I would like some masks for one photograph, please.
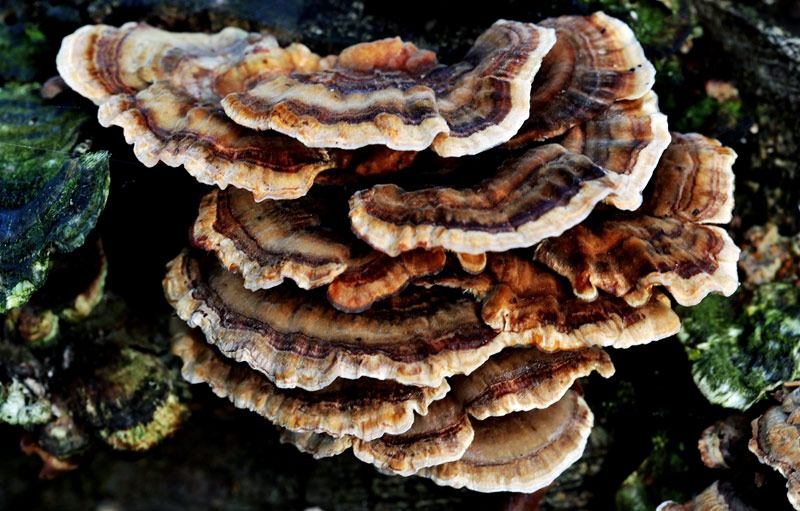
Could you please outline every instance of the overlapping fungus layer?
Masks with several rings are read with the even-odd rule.
[[[461,61],[439,64],[435,54],[395,38],[359,44],[322,59],[297,43],[282,50],[271,37],[228,28],[216,35],[168,33],[143,25],[85,27],[67,38],[58,57],[59,72],[71,87],[100,105],[100,122],[120,126],[143,164],[182,165],[200,181],[218,185],[202,199],[188,248],[169,264],[163,290],[179,317],[195,330],[176,326],[173,349],[183,360],[183,376],[191,382],[205,382],[218,394],[282,427],[282,439],[319,458],[347,451],[386,472],[427,477],[440,484],[482,491],[535,491],[548,485],[582,453],[594,420],[576,380],[595,371],[608,378],[615,370],[604,347],[626,348],[670,336],[681,326],[664,289],[682,304],[694,304],[710,292],[729,294],[735,290],[737,249],[722,228],[702,224],[727,222],[731,219],[734,152],[699,134],[670,134],[653,92],[654,70],[627,25],[597,12],[590,16],[563,16],[534,24],[500,20],[479,37]]]

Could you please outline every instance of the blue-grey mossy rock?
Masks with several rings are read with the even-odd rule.
[[[109,187],[108,152],[77,154],[73,152],[77,144],[80,126],[88,118],[74,109],[49,104],[32,92],[33,86],[0,88],[0,313],[25,303],[46,279],[51,251],[69,252],[80,246],[94,226],[105,204]]]
[[[692,372],[695,383],[708,401],[728,407],[745,410],[781,383],[800,377],[800,288],[784,283],[768,283],[758,286],[750,297],[745,290],[728,298],[712,294],[693,308],[678,307],[677,312],[682,316],[683,326],[679,336],[693,365]]]

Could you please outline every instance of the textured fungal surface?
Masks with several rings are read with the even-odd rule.
[[[646,202],[641,209],[655,216],[676,218],[687,222],[700,223],[727,223],[732,220],[734,181],[732,166],[737,155],[730,148],[723,146],[717,141],[696,133],[686,135],[673,132],[671,142],[660,161],[658,169],[650,184]]]
[[[177,316],[194,331],[175,321],[172,351],[182,359],[182,377],[231,402],[224,415],[256,412],[236,423],[265,418],[280,428],[282,440],[319,459],[348,452],[384,473],[427,477],[440,485],[486,492],[541,492],[581,457],[581,462],[557,484],[575,495],[582,479],[598,480],[610,428],[620,431],[610,413],[629,408],[628,393],[641,394],[628,378],[618,391],[588,382],[605,415],[584,456],[594,418],[583,398],[581,379],[595,372],[608,379],[615,371],[606,348],[629,348],[674,335],[681,327],[669,294],[682,306],[695,305],[712,292],[729,296],[737,289],[737,245],[719,224],[731,221],[734,151],[703,135],[670,133],[653,88],[655,70],[628,25],[601,12],[548,18],[534,25],[531,12],[557,12],[556,6],[520,7],[523,21],[487,20],[482,27],[458,24],[457,41],[439,36],[452,26],[425,9],[426,37],[368,40],[373,34],[416,33],[373,25],[374,14],[354,5],[348,16],[365,22],[358,31],[341,32],[336,16],[324,20],[334,1],[298,32],[242,18],[253,33],[231,27],[214,34],[171,33],[142,24],[86,26],[64,40],[57,65],[66,84],[98,105],[101,126],[119,126],[142,164],[180,166],[213,189],[203,195],[187,248],[168,264],[162,290]],[[124,347],[76,382],[79,409],[67,414],[17,377],[0,400],[15,421],[39,426],[57,415],[65,432],[89,423],[92,435],[131,450],[179,424],[181,409],[165,385],[149,384],[154,361]],[[728,321],[730,339],[737,327],[753,333],[753,346],[793,336],[790,291],[781,289],[764,311],[738,300],[735,305],[758,326]],[[11,332],[40,347],[54,343],[65,320],[58,310],[29,308],[10,315]],[[729,363],[746,360],[756,375],[775,382],[794,376],[784,359],[797,355],[773,344],[784,365],[728,351]],[[669,66],[697,35],[687,24],[666,53],[644,41],[672,81],[683,80]],[[45,447],[58,435],[42,431],[26,446],[56,467],[74,462]],[[281,48],[274,37],[254,30],[270,27],[282,38],[308,41],[314,51],[334,52],[323,58],[298,42]],[[655,398],[662,373],[656,363],[634,369],[652,378]],[[181,238],[158,225],[149,248]],[[660,89],[671,114],[682,99],[676,87]],[[302,490],[341,492],[337,483],[316,484],[311,475]],[[120,406],[156,422],[116,420]],[[210,26],[179,15],[162,26]],[[659,19],[635,2],[624,16]],[[353,479],[346,471],[323,469],[326,478]],[[506,499],[535,507],[541,495]],[[652,464],[667,449],[653,437]],[[193,203],[181,189],[159,195]],[[117,361],[144,370],[126,376]],[[663,409],[649,405],[641,412],[661,418]],[[683,22],[683,10],[658,2]],[[298,493],[279,476],[274,487]],[[214,484],[204,486],[210,502],[217,498]],[[571,509],[590,509],[589,503],[570,501]],[[684,126],[701,117],[696,111],[682,119]],[[645,463],[635,473],[643,477],[653,471]],[[239,469],[253,475],[249,458]],[[588,12],[583,2],[571,12]]]
[[[532,140],[542,140],[560,135],[572,127],[594,118],[609,108],[615,101],[640,98],[650,90],[655,80],[655,68],[646,58],[643,50],[630,28],[624,22],[598,11],[590,16],[565,16],[543,20],[539,24],[556,30],[557,42],[544,59],[540,72],[534,80],[529,117],[511,143],[518,146]]]
[[[351,149],[372,144],[382,144],[397,150],[421,150],[430,146],[442,156],[458,156],[477,153],[506,141],[517,131],[528,114],[531,84],[544,56],[555,42],[554,31],[530,24],[500,20],[480,36],[461,62],[448,66],[436,66],[435,57],[397,40],[380,41],[345,50],[359,54],[358,66],[342,59],[329,70],[268,80],[248,91],[227,96],[223,101],[226,114],[237,123],[259,130],[273,129],[297,138],[309,147],[336,147]]]
[[[615,102],[610,108],[600,115],[569,130],[560,143],[570,151],[587,156],[596,164],[608,170],[628,176],[627,186],[621,191],[612,192],[605,202],[623,210],[633,210],[639,207],[642,201],[642,192],[650,180],[662,154],[670,143],[666,116],[659,111],[656,94],[651,91],[638,99]],[[655,216],[665,216],[658,212]]]
[[[678,316],[671,310],[669,299],[659,292],[655,292],[642,306],[634,307],[617,297],[602,292],[594,301],[587,301],[574,296],[567,280],[548,269],[517,253],[510,252],[502,254],[492,254],[488,270],[497,282],[482,301],[482,317],[486,323],[496,329],[520,334],[519,343],[532,344],[546,351],[577,349],[593,346],[609,346],[624,348],[664,338],[677,332],[680,326]]]
[[[302,45],[293,45],[284,50],[278,47],[275,38],[231,28],[212,35],[167,32],[143,24],[129,23],[118,29],[104,25],[86,26],[64,40],[57,61],[59,72],[69,86],[99,106],[98,119],[103,126],[122,126],[126,141],[134,145],[134,152],[142,163],[150,167],[161,161],[171,166],[182,166],[201,182],[225,187],[231,185],[252,191],[258,200],[269,198],[295,198],[305,194],[318,173],[342,163],[339,155],[318,149],[310,149],[292,139],[275,134],[263,135],[239,126],[226,117],[220,106],[220,98],[231,92],[246,89],[252,81],[299,71],[316,70],[321,60]]]
[[[752,437],[749,443],[749,450],[756,455],[760,462],[766,464],[782,474],[787,480],[788,498],[794,509],[800,508],[800,495],[798,483],[798,469],[800,469],[800,420],[798,420],[800,405],[800,392],[795,390],[785,396],[780,406],[774,406],[770,408],[761,416],[752,422]]]
[[[109,187],[108,152],[72,153],[77,145],[80,128],[87,118],[73,110],[52,106],[33,94],[30,87],[8,86],[0,91],[0,201],[0,313],[26,302],[34,292],[42,286],[48,273],[51,252],[71,252],[81,245],[94,226],[105,205]]]
[[[621,215],[601,220],[592,219],[575,227],[560,237],[546,240],[537,247],[535,256],[537,260],[569,279],[577,296],[589,300],[596,298],[599,290],[622,297],[631,305],[640,305],[648,301],[653,285],[663,285],[681,305],[696,305],[709,293],[714,292],[731,295],[738,286],[736,263],[740,251],[727,233],[719,227],[688,224],[669,218],[657,218],[642,214],[634,216]]]
[[[648,343],[675,334],[680,328],[680,318],[672,311],[669,299],[656,290],[644,305],[633,307],[623,299],[601,292],[596,300],[587,301],[574,296],[569,281],[546,267],[532,261],[529,254],[513,251],[489,254],[487,272],[477,275],[459,274],[423,279],[417,284],[429,287],[440,286],[459,289],[481,301],[481,316],[486,324],[497,330],[513,333],[516,344],[536,346],[540,350],[551,351],[580,349],[595,346],[622,348]]]
[[[569,391],[561,400],[547,408],[505,415],[474,423],[474,439],[462,457],[455,461],[420,470],[418,474],[432,479],[439,484],[467,488],[479,491],[512,491],[531,492],[548,485],[567,467],[573,463],[582,453],[593,423],[593,416],[582,397],[576,391]]]
[[[613,376],[614,368],[607,353],[600,348],[548,353],[529,348],[507,349],[491,358],[469,376],[454,378],[455,394],[471,416],[479,420],[494,416],[502,416],[510,413],[548,407],[561,399],[577,379],[596,371],[606,378]]]
[[[325,434],[298,434],[285,431],[282,435],[282,441],[296,446],[299,450],[310,453],[317,457],[330,457],[351,448],[355,456],[365,462],[373,465],[385,472],[402,475],[411,475],[424,468],[459,459],[470,445],[474,437],[474,430],[468,417],[458,402],[451,397],[447,397],[432,404],[428,414],[417,417],[412,427],[406,432],[399,434],[389,434],[367,442],[354,437],[335,438]]]
[[[395,185],[379,185],[355,194],[350,200],[350,218],[356,234],[377,249],[393,256],[412,249],[441,247],[453,251],[472,254],[530,246],[545,238],[558,235],[584,219],[597,203],[614,190],[624,186],[624,178],[594,165],[588,158],[571,153],[557,143],[527,151],[523,156],[508,161],[491,177],[469,189],[434,188],[408,192]]]
[[[247,289],[267,289],[278,285],[286,278],[290,278],[302,288],[309,289],[330,283],[360,256],[355,247],[351,236],[335,222],[337,211],[326,201],[310,196],[291,201],[268,200],[257,203],[247,191],[234,189],[210,191],[201,201],[199,214],[191,234],[193,244],[214,252],[225,267],[241,274]],[[344,219],[344,207],[340,216]]]
[[[411,282],[417,278],[437,273],[445,267],[446,256],[443,250],[439,249],[428,251],[417,249],[392,258],[375,250],[349,267],[347,271],[335,279],[327,288],[327,294],[331,304],[339,310],[356,313],[364,311],[377,301],[398,294]]]
[[[389,379],[408,385],[440,386],[443,377],[473,370],[511,341],[507,335],[495,333],[480,320],[478,303],[466,297],[455,297],[451,294],[420,290],[380,302],[361,314],[350,314],[334,309],[321,294],[311,294],[284,286],[271,290],[252,292],[243,288],[241,279],[206,259],[184,253],[172,261],[164,285],[165,293],[180,317],[191,325],[200,327],[208,339],[225,355],[248,364],[266,375],[282,388],[298,386],[308,390],[318,390],[327,386],[338,377],[352,379],[362,377]]]
[[[320,391],[310,392],[300,389],[279,389],[267,377],[243,364],[234,362],[218,354],[213,346],[209,346],[202,334],[198,330],[189,331],[185,327],[175,335],[172,351],[183,360],[183,377],[191,383],[207,383],[218,396],[228,398],[235,406],[252,410],[269,419],[274,423],[291,431],[324,433],[337,437],[348,435],[369,441],[386,434],[398,434],[408,430],[414,421],[414,412],[424,416],[432,402],[442,398],[450,389],[445,381],[438,387],[407,387],[390,381],[365,378],[354,380],[338,380]]]

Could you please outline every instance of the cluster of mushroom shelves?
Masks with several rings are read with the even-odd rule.
[[[694,305],[710,292],[729,295],[736,290],[738,249],[720,225],[731,221],[734,152],[703,135],[670,133],[652,89],[656,74],[628,26],[600,12],[587,16],[564,16],[531,23],[499,20],[481,35],[461,61],[443,66],[432,53],[396,38],[355,45],[334,56],[320,57],[299,43],[281,49],[273,37],[230,28],[213,35],[169,33],[143,24],[85,26],[65,39],[56,63],[68,86],[98,104],[100,124],[120,127],[143,165],[182,166],[200,182],[216,186],[201,201],[189,248],[169,263],[164,283],[166,298],[189,328],[176,325],[173,351],[183,359],[183,375],[282,427],[282,439],[319,458],[348,451],[385,472],[428,477],[441,484],[483,491],[535,491],[549,484],[582,454],[594,420],[576,380],[595,371],[608,378],[615,371],[605,348],[625,348],[668,337],[681,327],[666,291],[681,305]]]

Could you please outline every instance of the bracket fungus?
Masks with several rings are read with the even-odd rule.
[[[752,437],[749,443],[749,450],[756,455],[760,462],[773,468],[787,479],[788,499],[794,509],[800,509],[800,411],[800,391],[795,390],[785,395],[780,406],[774,406],[770,408],[761,416],[752,422]]]
[[[258,130],[273,129],[296,138],[309,147],[335,147],[353,149],[372,144],[381,144],[396,150],[421,150],[430,146],[442,156],[461,156],[480,152],[506,141],[518,130],[528,114],[531,84],[543,58],[555,42],[554,31],[531,24],[500,20],[480,36],[461,62],[448,66],[437,66],[434,56],[400,44],[397,40],[381,41],[355,47],[360,56],[357,67],[341,58],[331,69],[267,80],[246,92],[229,94],[222,102],[226,114],[237,123]],[[400,46],[401,59],[385,59],[385,53],[388,45]]]
[[[355,194],[350,201],[350,216],[354,231],[372,246],[392,256],[416,248],[442,248],[469,254],[477,254],[489,251],[501,252],[512,248],[529,247],[546,238],[558,235],[587,217],[597,203],[613,191],[625,187],[624,179],[595,165],[586,157],[572,153],[556,143],[529,150],[523,156],[508,161],[491,177],[467,190],[437,188],[408,192],[394,185],[379,185]],[[553,190],[559,190],[558,197],[553,197]]]
[[[616,101],[638,99],[650,91],[655,80],[655,69],[645,56],[642,48],[630,28],[624,22],[598,11],[590,16],[565,16],[544,20],[539,24],[556,30],[557,42],[544,58],[541,71],[533,81],[530,116],[523,125],[519,132],[511,141],[511,145],[521,145],[531,140],[542,140],[561,135],[574,126],[590,120],[602,113]]]
[[[74,111],[48,104],[32,92],[32,87],[9,87],[0,90],[0,196],[0,314],[24,304],[46,281],[52,252],[70,252],[81,246],[104,208],[109,188],[108,152],[71,153],[76,149],[81,128],[87,117]]]
[[[214,35],[169,33],[144,24],[128,23],[118,29],[103,25],[85,27],[64,39],[57,58],[59,74],[70,87],[99,106],[98,119],[103,126],[121,126],[127,142],[133,144],[136,157],[148,167],[161,161],[171,166],[182,166],[200,182],[224,187],[231,185],[252,191],[256,198],[295,198],[305,194],[318,173],[342,163],[337,154],[321,149],[310,149],[287,137],[274,134],[263,136],[236,124],[226,117],[220,106],[220,98],[231,92],[248,88],[249,81],[300,71],[316,70],[321,60],[300,43],[281,50],[274,37],[248,33],[236,28],[228,28]]]
[[[193,245],[168,264],[164,293],[180,318],[200,332],[176,334],[172,350],[182,358],[185,379],[209,384],[215,393],[283,427],[282,439],[319,458],[347,451],[386,472],[427,477],[440,484],[477,490],[534,492],[547,486],[581,455],[594,419],[575,380],[594,371],[608,378],[614,371],[604,347],[627,348],[673,335],[681,325],[662,286],[681,304],[692,305],[711,292],[729,295],[737,288],[737,249],[723,228],[703,224],[730,221],[733,151],[700,135],[670,134],[653,92],[654,70],[627,25],[602,13],[587,16],[563,16],[535,24],[500,20],[482,34],[460,63],[439,65],[436,55],[397,38],[361,43],[322,59],[298,43],[281,50],[271,37],[228,28],[216,35],[171,34],[143,25],[85,27],[66,39],[57,59],[66,84],[100,105],[100,122],[120,125],[144,164],[184,165],[198,180],[219,186],[204,197],[190,237]]]

